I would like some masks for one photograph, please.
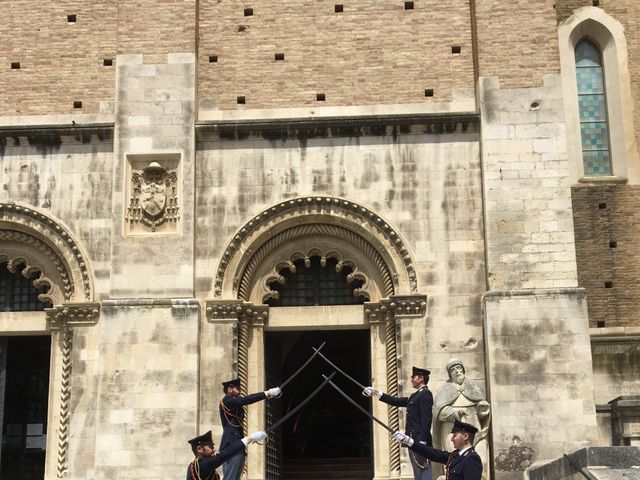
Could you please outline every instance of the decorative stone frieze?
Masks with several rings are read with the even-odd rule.
[[[68,229],[46,214],[35,209],[11,202],[0,202],[0,242],[5,259],[17,262],[17,258],[24,257],[25,261],[21,262],[27,266],[34,265],[46,278],[38,279],[45,284],[57,283],[59,291],[52,287],[43,298],[55,304],[65,301],[82,300],[89,301],[92,297],[92,282],[87,260],[78,243]],[[25,249],[33,252],[32,257],[38,259],[27,261],[24,254]]]
[[[73,304],[59,305],[49,309],[45,309],[49,329],[58,334],[58,347],[61,353],[60,374],[58,413],[59,422],[58,427],[57,462],[56,474],[58,478],[63,478],[67,472],[67,462],[69,443],[69,432],[71,388],[73,336],[73,328],[77,326],[87,326],[97,324],[101,306],[97,303],[79,303]]]
[[[205,309],[207,319],[209,323],[214,323],[220,321],[245,321],[254,324],[259,324],[263,325],[268,321],[269,305],[255,305],[252,303],[241,300],[208,300]]]

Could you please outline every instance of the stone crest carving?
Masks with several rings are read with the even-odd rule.
[[[136,225],[144,225],[154,233],[161,225],[176,223],[179,218],[177,183],[178,177],[176,172],[168,170],[155,160],[140,169],[131,173],[131,184],[129,206],[127,211],[126,218],[134,231]]]

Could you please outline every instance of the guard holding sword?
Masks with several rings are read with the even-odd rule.
[[[411,382],[416,391],[410,397],[394,397],[376,390],[370,386],[363,390],[363,395],[370,396],[376,394],[380,401],[398,407],[406,407],[406,435],[418,444],[432,446],[431,426],[432,418],[433,396],[427,385],[429,379],[430,371],[426,369],[420,368],[414,366],[412,371]],[[418,453],[411,451],[409,456],[413,470],[415,480],[432,480],[432,470],[428,459]]]

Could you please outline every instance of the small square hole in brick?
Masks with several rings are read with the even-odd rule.
[[[103,66],[112,66],[113,64],[113,60],[111,59],[103,59]]]
[[[604,328],[605,326],[605,321],[597,321],[597,328]]]
[[[601,202],[598,204],[598,208],[601,209],[606,209],[607,207],[607,203],[605,202]]]
[[[613,249],[617,248],[617,241],[610,241],[609,243],[609,247]]]
[[[18,69],[22,68],[20,66],[20,62],[11,62],[11,69]]]
[[[460,54],[461,52],[461,47],[459,46],[452,46],[451,49],[452,54]]]
[[[251,8],[245,8],[244,11],[244,16],[253,16],[253,9]]]
[[[344,8],[342,4],[336,4],[334,8],[335,8],[335,13],[342,13],[344,10]]]
[[[237,99],[237,104],[244,104],[246,103],[246,99],[245,96],[238,96]]]
[[[592,5],[597,7],[598,6],[600,5],[600,1],[598,0],[592,0]]]
[[[82,101],[74,101],[73,104],[73,108],[78,109],[82,108]]]
[[[316,96],[316,100],[319,101],[325,101],[326,99],[326,95],[323,93],[318,93]]]
[[[406,1],[405,3],[404,1],[404,6],[405,10],[410,10],[414,9],[414,2],[412,1]]]
[[[209,63],[217,63],[218,61],[218,56],[216,55],[210,55],[208,58]]]
[[[284,61],[285,59],[285,54],[283,53],[275,53],[275,60],[278,61]]]
[[[424,92],[425,97],[433,97],[434,95],[434,90],[432,89],[425,89],[425,94]]]
[[[72,15],[67,15],[67,19],[68,23],[76,23],[76,15],[74,14]]]
[[[612,288],[613,288],[613,282],[611,281],[605,281],[604,284],[605,288],[609,289]]]

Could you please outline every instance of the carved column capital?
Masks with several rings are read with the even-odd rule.
[[[364,304],[364,311],[365,319],[373,324],[397,319],[395,317],[421,317],[425,315],[427,304],[427,295],[393,295],[378,302],[368,302]]]
[[[205,304],[206,319],[209,323],[213,323],[223,321],[232,321],[247,322],[252,325],[263,326],[268,322],[269,310],[269,305],[254,305],[253,303],[240,300],[208,300]]]
[[[50,330],[59,330],[71,328],[75,326],[83,326],[96,324],[99,318],[100,310],[100,303],[86,302],[84,303],[78,303],[57,305],[52,308],[45,308],[47,323]]]

